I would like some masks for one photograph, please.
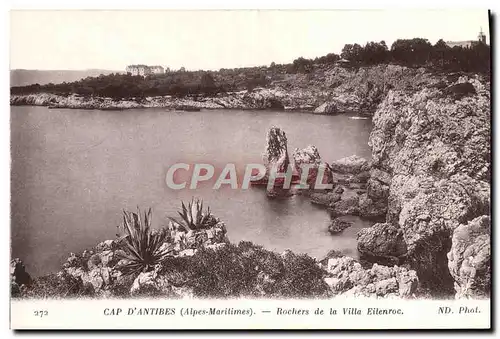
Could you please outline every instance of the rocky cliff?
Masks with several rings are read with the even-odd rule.
[[[373,153],[372,168],[382,173],[385,179],[379,182],[383,188],[380,192],[388,191],[388,209],[386,220],[394,235],[392,248],[406,248],[406,253],[397,253],[416,270],[421,282],[436,293],[450,294],[455,286],[457,297],[470,294],[489,296],[489,251],[490,177],[490,100],[489,81],[476,76],[463,76],[455,81],[443,81],[436,86],[425,86],[417,91],[391,90],[378,108],[373,118],[373,128],[370,138]],[[387,234],[373,227],[364,231],[362,238],[377,242],[377,238],[384,237],[383,241],[387,241]],[[474,259],[462,257],[467,250]],[[476,218],[481,218],[480,227],[475,225],[479,223]]]

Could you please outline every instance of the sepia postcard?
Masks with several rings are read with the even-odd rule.
[[[11,329],[184,329],[290,330],[491,329],[491,75],[490,12],[486,10],[383,10],[11,10],[10,15],[10,126],[11,180],[10,323]]]

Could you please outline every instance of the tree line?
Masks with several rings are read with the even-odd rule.
[[[182,70],[160,74],[149,75],[145,77],[118,73],[85,78],[71,83],[52,84],[11,87],[11,94],[25,94],[43,92],[65,95],[74,93],[86,96],[99,96],[115,98],[140,98],[148,96],[161,96],[170,95],[180,97],[192,95],[201,95],[208,96],[223,92],[246,90],[250,91],[257,87],[265,87],[275,80],[283,80],[286,74],[310,73],[322,65],[340,64],[346,67],[356,67],[392,63],[410,67],[425,67],[447,71],[456,71],[490,73],[490,47],[478,41],[467,47],[449,47],[442,39],[433,45],[427,39],[415,38],[413,39],[398,39],[392,44],[390,50],[384,41],[376,42],[368,42],[363,46],[356,44],[346,44],[339,55],[332,53],[313,59],[297,58],[290,64],[277,64],[273,62],[270,66],[252,67],[232,69],[221,69],[217,71],[188,71]]]
[[[342,50],[341,55],[332,54],[319,58],[313,59],[297,58],[288,69],[288,73],[308,73],[313,70],[313,65],[327,63],[335,63],[341,59],[353,66],[364,66],[390,63],[394,63],[409,67],[427,67],[451,71],[477,72],[484,73],[490,72],[490,46],[478,41],[471,42],[471,45],[465,47],[459,46],[450,47],[441,39],[433,46],[427,39],[417,38],[412,39],[399,39],[394,42],[389,49],[385,41],[375,42],[368,42],[363,46],[356,44],[346,44]]]

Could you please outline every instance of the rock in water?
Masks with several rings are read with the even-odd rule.
[[[318,106],[314,111],[314,113],[321,114],[333,114],[338,113],[338,109],[335,103],[331,102],[326,102]]]
[[[302,175],[302,171],[305,165],[309,165],[310,167],[308,171],[307,183],[310,189],[314,189],[319,171],[319,167],[323,168],[323,178],[321,182],[323,184],[329,184],[333,183],[333,179],[330,167],[327,163],[322,162],[318,149],[314,145],[310,145],[303,149],[296,148],[293,153],[293,158],[295,171],[301,176]]]
[[[266,174],[264,181],[266,185],[272,171],[276,171],[276,173],[286,173],[290,166],[289,157],[287,149],[287,138],[285,132],[278,127],[272,126],[268,132],[266,139],[267,143],[265,151],[263,155],[264,159],[264,164],[266,168]],[[273,187],[267,188],[267,196],[271,198],[291,196],[293,194],[289,188],[282,188],[285,182],[285,178],[276,178]]]
[[[331,167],[334,172],[352,174],[357,174],[363,171],[369,170],[369,161],[364,158],[360,157],[356,155],[351,155],[353,156],[346,157],[338,160],[331,163]]]
[[[359,198],[356,194],[356,196],[352,196],[343,198],[339,201],[335,202],[331,207],[330,211],[333,217],[345,215],[359,215]]]
[[[272,126],[267,134],[266,140],[267,144],[264,154],[264,163],[267,169],[267,174],[269,174],[271,169],[275,166],[279,173],[284,173],[288,169],[289,163],[289,158],[287,148],[287,138],[285,132],[278,127]]]
[[[314,192],[309,195],[309,196],[311,203],[315,204],[329,207],[333,207],[333,204],[341,200],[341,195],[333,192]]]
[[[466,225],[460,225],[453,232],[451,249],[447,256],[449,270],[455,282],[456,298],[482,298],[490,296],[491,268],[491,241],[490,237],[491,229],[491,224],[489,216],[481,216],[471,221]]]
[[[331,224],[329,225],[328,230],[331,234],[338,234],[342,232],[346,229],[352,226],[353,223],[348,221],[343,220],[339,218],[335,218],[337,219],[332,220]]]
[[[305,148],[301,150],[297,148],[293,151],[293,156],[295,168],[300,173],[302,163],[303,164],[308,164],[318,166],[322,161],[318,149],[314,145],[310,145]]]

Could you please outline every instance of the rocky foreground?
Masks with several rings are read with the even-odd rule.
[[[70,257],[59,274],[32,279],[18,260],[11,261],[12,294],[24,297],[44,297],[40,291],[56,291],[51,295],[80,296],[106,296],[161,295],[173,297],[218,297],[241,296],[278,297],[329,297],[339,295],[412,298],[424,297],[489,298],[491,285],[491,220],[490,193],[491,161],[490,148],[491,116],[489,80],[473,75],[459,77],[438,75],[418,71],[418,77],[413,78],[413,86],[403,86],[381,89],[379,81],[370,87],[378,88],[384,95],[373,116],[373,128],[370,138],[373,159],[368,160],[354,156],[330,162],[321,159],[318,149],[313,145],[288,153],[286,133],[277,127],[268,132],[264,161],[268,168],[275,167],[283,171],[291,164],[296,176],[300,177],[301,164],[309,164],[313,169],[307,183],[314,183],[320,167],[326,168],[323,180],[333,186],[329,189],[305,190],[284,189],[279,185],[266,189],[269,198],[286,198],[293,194],[306,194],[314,204],[322,206],[330,212],[333,220],[328,230],[335,235],[350,226],[342,216],[354,215],[373,220],[375,224],[358,232],[358,247],[362,262],[335,252],[320,260],[288,251],[278,254],[248,243],[231,244],[226,236],[226,228],[221,222],[209,229],[191,233],[178,230],[169,230],[176,249],[172,261],[133,277],[121,275],[119,257],[120,243],[112,240],[99,244],[93,249]],[[17,99],[11,97],[11,101],[45,104],[50,99],[37,97]],[[268,105],[278,105],[274,97],[261,100]],[[265,96],[273,90],[267,89],[250,94]],[[324,104],[336,104],[338,100],[333,98]],[[358,97],[361,106],[370,107]],[[244,97],[247,93],[235,94]]]
[[[107,240],[80,254],[71,254],[59,273],[32,279],[20,260],[11,261],[11,289],[13,297],[32,298],[95,297],[100,298],[125,297],[212,298],[230,297],[303,298],[325,298],[339,295],[377,297],[413,298],[418,289],[418,279],[414,271],[398,266],[388,267],[375,264],[367,269],[353,259],[333,252],[321,262],[304,255],[298,255],[288,250],[279,255],[245,241],[233,246],[227,238],[225,224],[219,221],[215,226],[205,230],[185,232],[169,228],[169,243],[174,245],[174,254],[165,262],[156,266],[151,270],[134,275],[122,274],[124,247],[116,240]]]

